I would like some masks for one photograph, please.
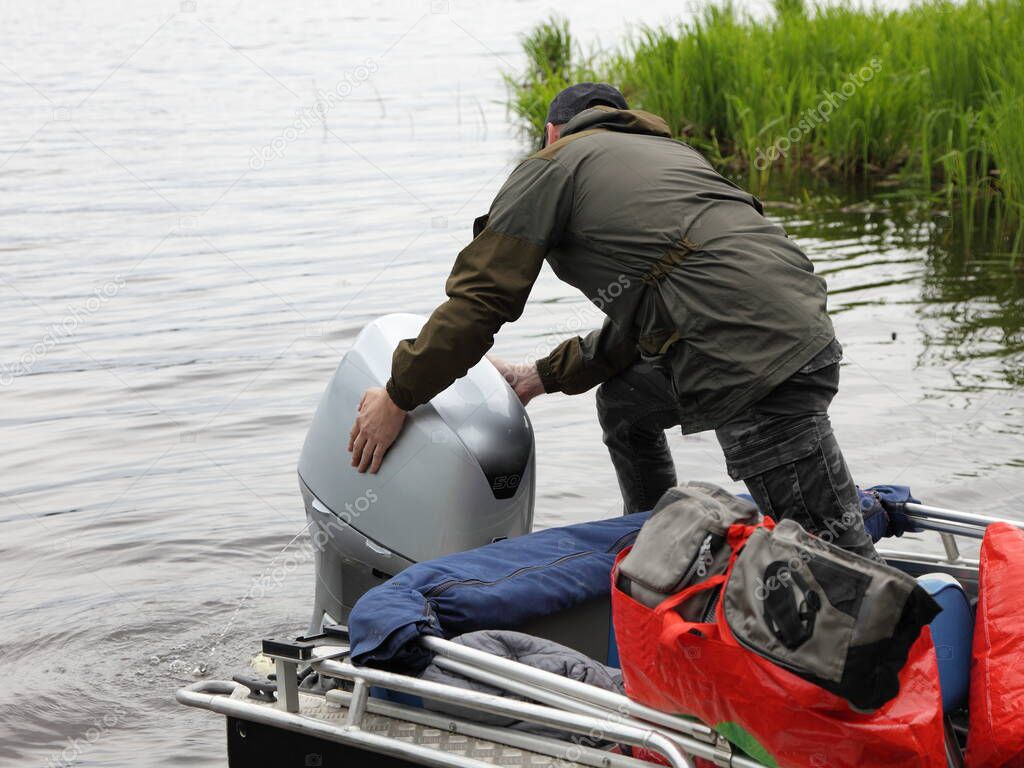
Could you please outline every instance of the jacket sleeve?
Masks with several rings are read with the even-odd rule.
[[[592,332],[584,337],[571,338],[560,344],[546,357],[536,361],[538,372],[546,392],[581,393],[613,377],[633,364],[639,357],[637,341],[621,331],[610,319],[606,318],[601,329]]]
[[[572,200],[572,178],[570,172],[552,159],[529,158],[514,171],[493,201],[484,230],[459,254],[446,284],[447,301],[435,309],[416,339],[402,340],[395,350],[387,390],[393,401],[406,411],[430,400],[476,364],[493,344],[494,336],[503,323],[519,319],[548,249],[558,241],[570,215]]]

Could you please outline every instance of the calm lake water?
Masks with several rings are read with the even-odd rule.
[[[294,468],[304,432],[327,378],[363,324],[393,310],[427,313],[439,302],[451,260],[524,149],[505,110],[501,73],[522,66],[516,38],[550,10],[544,2],[364,2],[312,5],[187,2],[5,5],[0,22],[0,298],[0,574],[0,658],[2,662],[0,762],[5,765],[218,765],[224,762],[222,720],[173,703],[174,690],[200,676],[226,678],[244,666],[262,637],[302,630],[308,618],[313,580]],[[832,418],[858,481],[908,483],[929,502],[1024,517],[1024,278],[998,257],[952,255],[940,245],[943,220],[910,220],[841,203],[812,214],[774,207],[829,281],[832,311],[848,356]],[[558,396],[530,404],[538,445],[538,524],[545,526],[617,514],[620,499],[589,396]],[[522,320],[501,332],[494,351],[513,360],[540,356],[556,339],[599,324],[595,312],[545,270]],[[681,477],[729,482],[713,435],[671,439]],[[619,4],[602,0],[564,8],[583,41],[613,43],[625,28]],[[631,21],[657,22],[678,11],[678,3],[654,2],[628,9]]]

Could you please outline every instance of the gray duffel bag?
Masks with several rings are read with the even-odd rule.
[[[651,609],[685,588],[725,572],[731,553],[727,540],[728,529],[732,524],[754,525],[761,518],[755,505],[713,484],[700,482],[692,482],[671,489],[664,494],[641,529],[631,550],[619,565],[618,589]],[[711,620],[719,589],[701,591],[675,609],[687,621],[707,622]]]
[[[859,557],[810,534],[792,520],[782,520],[771,530],[762,527],[753,533],[738,556],[724,591],[724,616],[729,628],[740,644],[800,676],[844,698],[860,710],[874,710],[895,697],[899,690],[898,676],[919,633],[941,610],[931,596],[910,576],[890,566]]]

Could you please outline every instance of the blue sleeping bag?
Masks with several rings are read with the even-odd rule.
[[[631,543],[649,516],[647,512],[545,530],[413,565],[385,583],[366,592],[355,604],[348,619],[353,663],[418,674],[430,663],[432,655],[416,641],[421,634],[448,638],[483,629],[516,629],[531,621],[580,606],[592,600],[610,595],[610,572],[617,554]],[[916,501],[903,486],[878,486],[859,492],[865,523],[874,540],[912,529],[902,510],[906,501]]]
[[[416,641],[420,635],[451,637],[481,629],[514,629],[531,620],[569,609],[610,594],[610,572],[617,554],[632,543],[649,513],[638,514],[550,529],[502,541],[411,566],[387,582],[366,592],[355,604],[348,619],[353,663],[417,674],[429,664],[432,655]]]

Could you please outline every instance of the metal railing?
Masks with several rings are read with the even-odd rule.
[[[220,681],[201,681],[177,691],[176,698],[180,703],[213,711],[223,715],[277,728],[328,741],[358,748],[418,764],[438,768],[493,768],[480,760],[449,754],[424,746],[374,734],[359,728],[357,724],[335,725],[325,721],[276,708],[230,697],[235,688],[235,683]]]
[[[905,509],[908,517],[918,528],[972,538],[983,538],[986,526],[996,523],[1006,523],[1024,529],[1024,522],[1004,519],[986,515],[965,512],[915,503],[905,503]]]
[[[355,667],[349,662],[329,661],[315,662],[314,666],[320,674],[374,686],[477,711],[533,723],[553,729],[587,736],[593,733],[600,733],[608,740],[649,749],[663,755],[674,768],[694,768],[694,763],[684,753],[677,742],[693,741],[686,746],[705,747],[709,745],[684,737],[672,738],[653,726],[643,727],[614,720],[503,697],[366,667]],[[360,703],[354,691],[348,724],[357,726],[364,712],[365,700]],[[713,749],[700,756],[713,757]]]

